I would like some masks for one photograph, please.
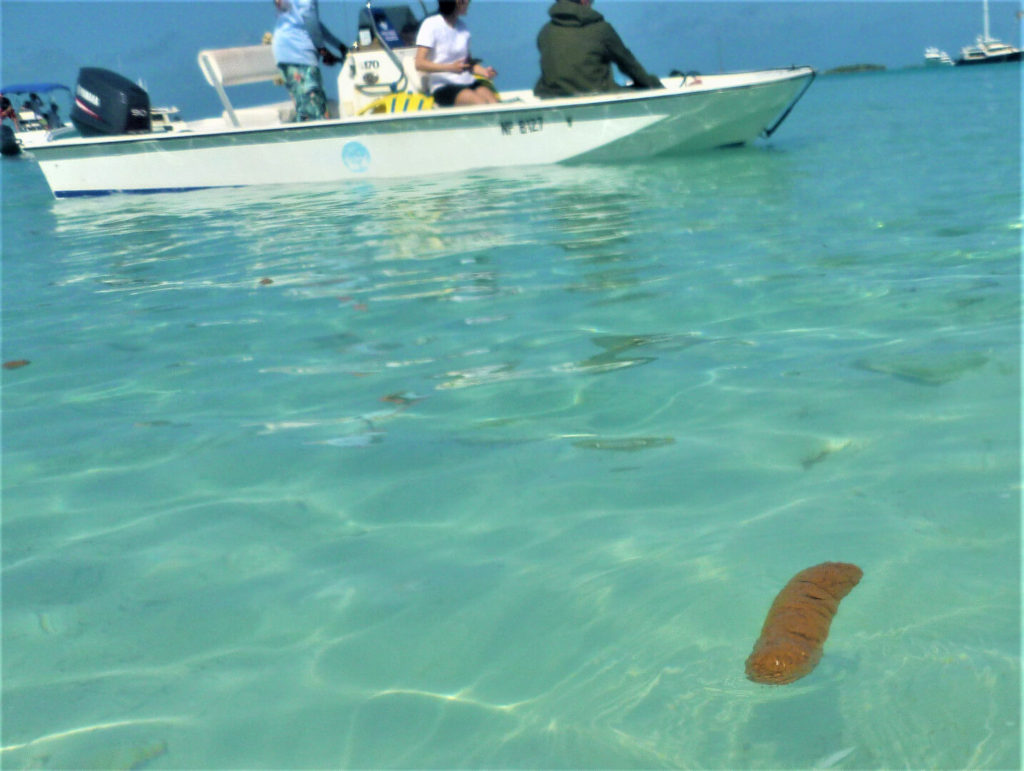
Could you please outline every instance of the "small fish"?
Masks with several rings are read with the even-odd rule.
[[[21,359],[16,360],[10,360],[3,363],[3,369],[17,369],[26,366],[31,363],[29,360]]]
[[[674,443],[674,437],[626,437],[620,438],[596,437],[594,438],[580,439],[573,442],[574,446],[584,449],[605,450],[625,452],[644,450],[649,448],[666,446]]]
[[[847,439],[840,440],[830,440],[823,445],[816,453],[805,456],[801,461],[802,467],[806,470],[823,461],[831,455],[846,448],[851,445],[851,440]]]
[[[827,769],[835,766],[854,751],[856,747],[850,747],[845,749],[837,751],[815,763],[812,768],[817,769]]]
[[[426,398],[409,392],[398,392],[382,396],[380,401],[397,404],[403,406],[408,406],[416,403]]]
[[[137,421],[132,425],[137,428],[150,428],[173,427],[187,427],[191,424],[183,422],[174,422],[167,420],[151,420],[149,421]]]
[[[918,385],[931,386],[940,386],[958,379],[970,371],[983,367],[989,360],[988,356],[980,353],[968,351],[945,356],[935,355],[909,354],[871,359],[861,359],[854,362],[854,366],[866,371],[889,375],[898,379]]]
[[[124,744],[117,744],[103,748],[91,757],[85,759],[84,767],[89,767],[113,769],[122,769],[126,771],[141,771],[150,767],[153,761],[168,754],[168,745],[166,741],[161,740],[143,744],[128,743]]]
[[[166,740],[136,749],[137,750],[134,759],[128,767],[129,771],[140,771],[149,766],[151,761],[163,756],[167,754],[168,748]]]
[[[338,447],[364,447],[383,442],[384,432],[375,432],[377,433],[360,434],[356,434],[338,437],[322,441],[317,443]]]

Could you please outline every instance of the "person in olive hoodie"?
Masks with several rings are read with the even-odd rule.
[[[593,0],[557,0],[549,9],[550,20],[540,31],[537,42],[541,57],[541,76],[534,88],[534,94],[543,98],[567,96],[580,94],[614,92],[620,89],[612,77],[611,64],[616,64],[623,74],[631,78],[635,88],[663,88],[659,79],[647,72],[624,44],[614,29],[601,14],[591,8]]]

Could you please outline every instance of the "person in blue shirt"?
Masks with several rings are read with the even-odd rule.
[[[318,0],[274,0],[277,16],[272,43],[275,59],[295,104],[297,121],[317,120],[327,118],[327,100],[318,63],[321,59],[325,65],[330,66],[343,60],[347,52],[346,46],[323,25],[319,17]],[[327,48],[327,44],[334,46],[340,53],[337,57]]]

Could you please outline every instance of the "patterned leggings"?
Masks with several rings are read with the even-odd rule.
[[[327,101],[323,86],[321,74],[319,67],[315,65],[303,65],[279,63],[278,66],[283,75],[285,83],[294,101],[296,110],[296,117],[297,121],[318,120],[327,117]]]

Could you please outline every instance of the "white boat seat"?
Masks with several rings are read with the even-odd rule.
[[[201,51],[198,56],[200,67],[208,83],[216,88],[218,84],[224,86],[231,86],[273,80],[281,76],[271,46],[265,45],[205,50]]]
[[[215,88],[223,104],[228,121],[235,127],[241,127],[241,122],[236,111],[224,91],[224,86],[230,86],[278,80],[282,77],[274,57],[272,47],[268,45],[257,45],[220,49],[212,49],[200,51],[198,61],[201,70],[208,83]]]

